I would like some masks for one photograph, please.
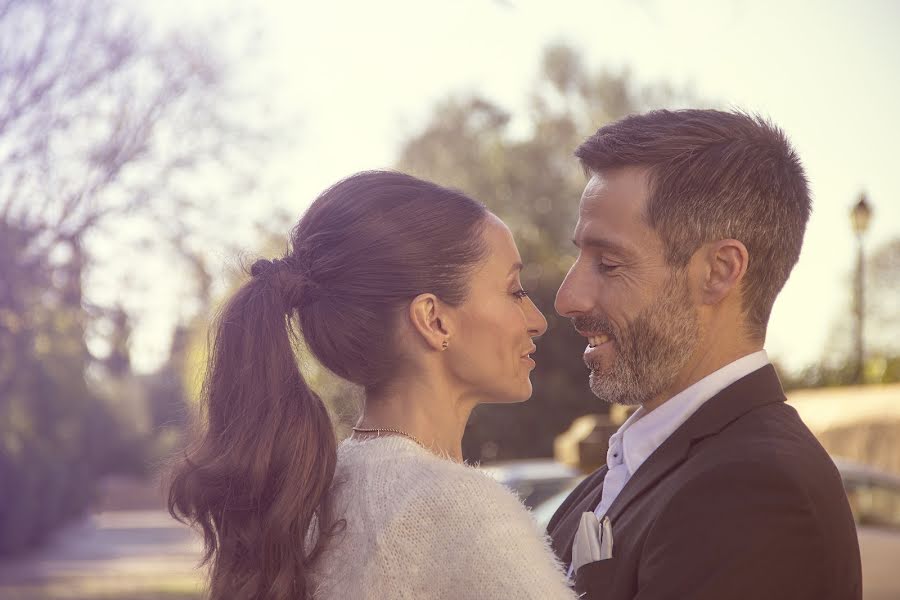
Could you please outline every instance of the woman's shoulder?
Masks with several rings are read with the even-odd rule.
[[[364,486],[372,499],[382,497],[398,510],[408,510],[415,507],[429,508],[442,513],[461,511],[469,513],[489,512],[528,516],[527,510],[516,495],[485,472],[474,466],[436,455],[405,438],[393,437],[368,440],[346,440],[340,445],[338,476],[345,480],[349,478]]]
[[[410,479],[397,497],[398,514],[410,515],[417,514],[428,514],[428,521],[450,523],[462,530],[471,529],[476,531],[494,525],[540,531],[539,527],[517,495],[485,472],[475,466],[434,456],[427,472]]]
[[[524,508],[518,498],[513,492],[476,466],[444,459],[438,459],[439,463],[434,465],[433,473],[435,477],[425,478],[416,485],[418,492],[430,492],[436,494],[445,494],[450,497],[479,498],[483,501],[491,500],[492,502],[509,503]]]
[[[423,482],[424,486],[431,492],[443,494],[464,505],[474,504],[480,506],[491,504],[498,508],[527,514],[527,509],[516,494],[477,466],[444,460],[439,470],[439,476],[428,482]]]
[[[384,572],[402,571],[408,579],[413,572],[427,574],[427,580],[423,579],[433,597],[558,598],[570,598],[561,569],[548,546],[545,533],[514,493],[477,467],[437,456],[411,442],[384,439],[342,444],[339,454],[349,485],[342,500],[347,509],[347,534],[353,536],[351,546],[358,552],[368,553],[368,562]]]
[[[415,482],[398,500],[396,510],[381,531],[382,539],[394,548],[402,546],[409,552],[408,562],[415,562],[424,552],[442,562],[444,569],[454,568],[465,582],[455,579],[457,585],[469,586],[469,591],[458,597],[475,597],[476,592],[499,598],[571,598],[561,566],[550,549],[546,534],[521,501],[513,492],[476,467],[444,460],[442,465],[436,467],[434,477]],[[466,547],[465,557],[460,557],[458,549]]]

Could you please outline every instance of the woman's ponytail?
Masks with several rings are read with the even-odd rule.
[[[168,502],[170,514],[200,527],[205,537],[204,564],[209,565],[210,600],[305,599],[309,568],[333,526],[327,497],[336,464],[336,439],[328,413],[322,401],[307,385],[296,363],[290,319],[299,290],[297,285],[284,286],[283,262],[260,260],[251,268],[252,279],[236,292],[219,315],[201,395],[204,421],[202,435],[173,472]]]

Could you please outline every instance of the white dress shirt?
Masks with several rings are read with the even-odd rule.
[[[768,364],[769,360],[765,350],[759,350],[730,363],[693,384],[648,413],[641,405],[610,438],[607,459],[608,472],[605,478],[600,502],[594,512],[601,520],[631,477],[660,445],[708,400],[722,390],[738,380]]]

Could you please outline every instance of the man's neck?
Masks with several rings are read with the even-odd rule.
[[[651,400],[643,403],[644,414],[649,413],[680,393],[713,373],[741,358],[763,349],[763,343],[759,342],[750,342],[726,349],[700,350],[695,353],[678,375],[668,387]]]

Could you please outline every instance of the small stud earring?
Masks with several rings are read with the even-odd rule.
[[[442,344],[442,349],[445,350],[449,347],[449,341],[445,339]]]

